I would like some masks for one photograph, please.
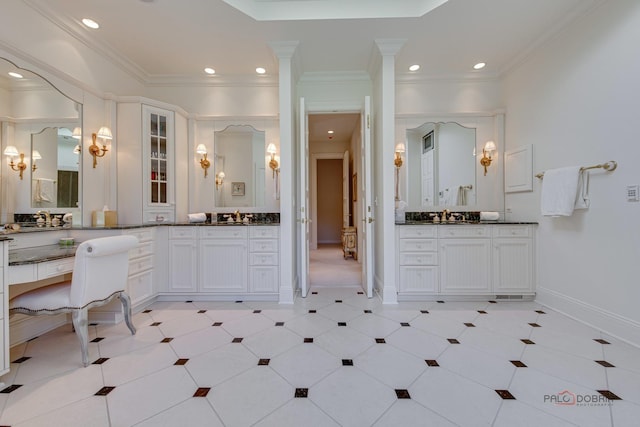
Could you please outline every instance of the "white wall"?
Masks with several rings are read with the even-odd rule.
[[[343,163],[342,159],[319,159],[317,166],[318,189],[317,194],[317,240],[318,244],[335,244],[340,243],[343,218],[342,183],[343,167]]]
[[[540,215],[540,181],[535,179],[533,192],[506,195],[506,207],[513,212],[510,219],[538,220],[538,299],[550,305],[640,345],[640,287],[637,282],[640,275],[640,203],[627,203],[626,198],[626,185],[640,184],[640,146],[638,139],[640,57],[637,53],[640,36],[640,3],[636,0],[617,0],[606,3],[550,40],[525,62],[507,75],[505,87],[507,150],[529,143],[534,145],[534,173],[561,166],[598,164],[608,160],[617,160],[619,169],[611,173],[599,170],[592,173],[590,183],[591,208],[567,218],[547,218]]]

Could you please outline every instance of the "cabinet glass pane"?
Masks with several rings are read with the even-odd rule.
[[[167,203],[168,195],[168,187],[167,182],[169,181],[167,161],[167,117],[159,114],[150,113],[149,118],[149,133],[148,138],[150,158],[150,203]]]
[[[158,135],[158,128],[159,126],[158,121],[158,117],[160,117],[156,114],[151,114],[150,117],[150,134],[153,135]]]
[[[158,182],[151,182],[151,203],[157,203],[159,202],[158,197]]]
[[[166,130],[167,128],[167,117],[163,116],[159,116],[159,133],[158,133],[161,137],[166,138],[167,134]]]

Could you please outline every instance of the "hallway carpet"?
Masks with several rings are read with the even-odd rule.
[[[310,251],[310,265],[309,270],[311,286],[318,287],[334,287],[338,286],[353,287],[360,287],[362,282],[361,276],[362,264],[355,260],[350,256],[344,259],[341,246],[337,245],[318,245],[318,249]]]

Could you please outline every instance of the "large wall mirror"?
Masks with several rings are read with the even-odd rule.
[[[248,125],[231,125],[222,130],[214,132],[214,152],[213,161],[216,184],[215,189],[215,207],[230,208],[259,208],[265,206],[266,158],[265,132],[256,129]]]
[[[81,163],[79,157],[82,121],[82,105],[65,95],[44,78],[37,74],[18,67],[10,61],[0,57],[0,111],[2,154],[8,145],[16,147],[18,152],[23,154],[27,165],[22,178],[7,166],[4,154],[3,159],[0,217],[0,222],[12,222],[14,214],[34,213],[40,210],[48,210],[52,213],[78,212],[77,218],[81,218]]]
[[[417,127],[406,130],[406,149],[405,156],[406,172],[405,199],[409,210],[428,210],[432,208],[459,208],[476,206],[476,166],[476,128],[466,127],[454,122],[429,122]]]

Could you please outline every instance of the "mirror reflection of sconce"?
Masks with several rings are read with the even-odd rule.
[[[111,130],[107,127],[101,127],[96,135],[96,133],[92,133],[92,145],[89,146],[89,152],[93,157],[93,168],[96,168],[97,164],[97,158],[100,157],[104,157],[104,156],[108,150],[105,141],[108,140],[112,140],[112,135]],[[103,147],[101,149],[96,143],[97,138],[102,139],[102,143]]]
[[[483,156],[480,161],[481,164],[484,168],[484,177],[487,173],[487,168],[491,165],[492,159],[492,153],[497,149],[495,143],[492,141],[487,141],[483,149]]]
[[[395,201],[401,200],[399,198],[399,190],[400,168],[402,167],[403,163],[402,153],[406,152],[406,148],[404,143],[398,143],[395,148],[395,154],[394,163],[396,170],[395,194]]]
[[[32,153],[32,170],[34,173],[37,169],[36,160],[38,160],[42,159],[42,157],[38,150],[33,150]]]
[[[205,178],[207,177],[208,173],[208,168],[209,168],[211,164],[207,157],[207,150],[204,144],[199,144],[196,149],[196,153],[204,156],[200,159],[200,164],[202,168],[203,170],[204,168],[204,174]],[[216,178],[216,186],[217,184],[217,176]]]
[[[225,174],[223,171],[221,171],[216,174],[215,184],[218,191],[219,187],[223,185]]]
[[[273,178],[275,179],[277,174],[279,174],[279,163],[276,157],[277,150],[275,145],[274,143],[270,143],[267,148],[267,153],[271,154],[270,155],[269,167],[272,169]]]
[[[80,140],[82,136],[82,129],[79,127],[75,127],[72,132],[72,138]]]
[[[8,164],[13,171],[19,171],[19,175],[21,180],[23,179],[23,173],[26,168],[26,164],[24,161],[24,153],[19,153],[15,146],[7,146],[4,151],[4,154],[10,159]],[[13,162],[15,157],[20,157],[20,161],[17,163]]]

